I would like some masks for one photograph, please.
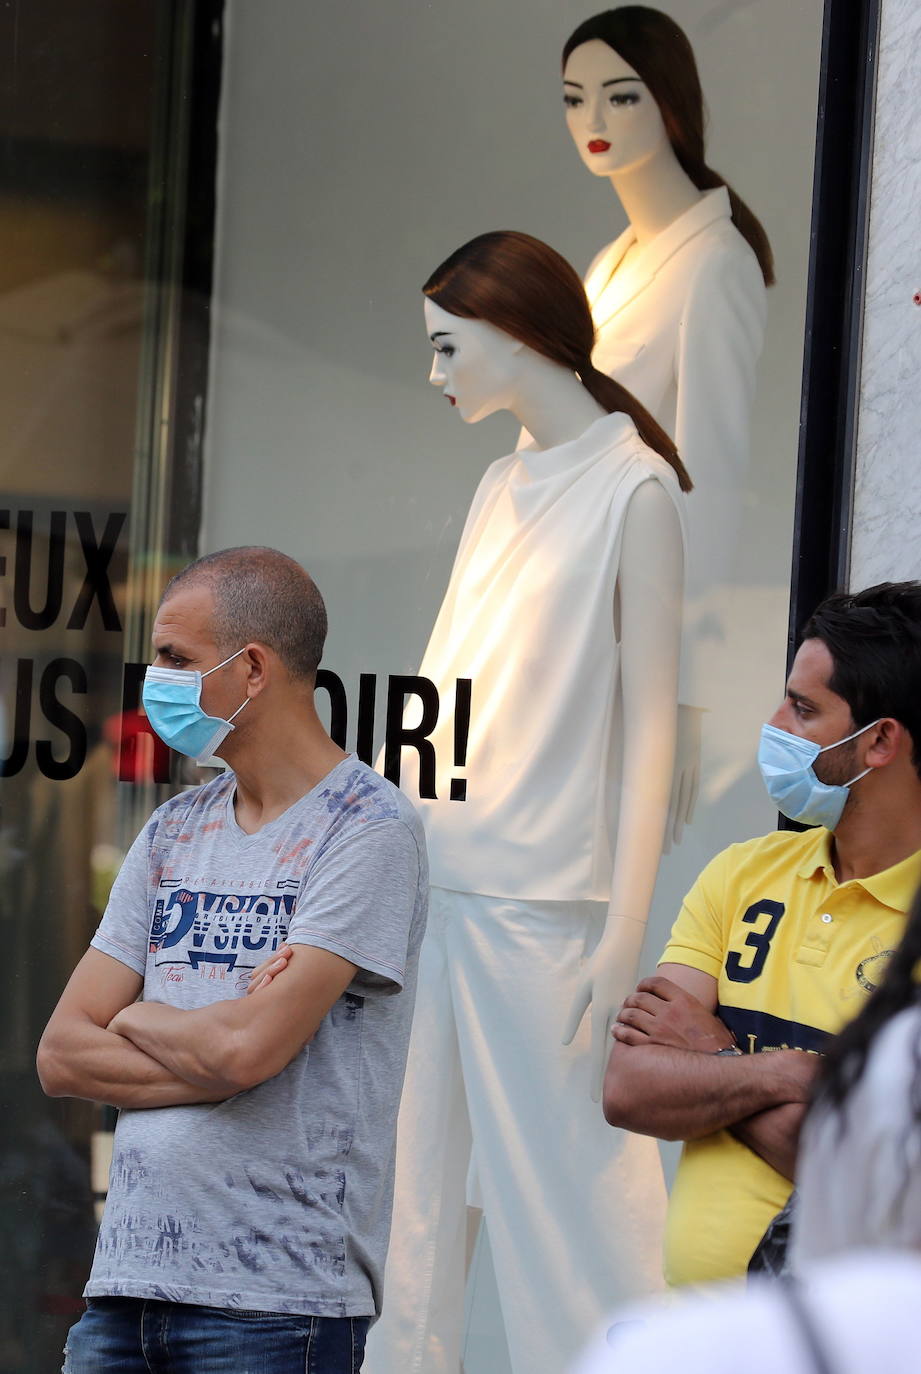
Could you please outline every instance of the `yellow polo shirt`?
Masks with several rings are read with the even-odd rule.
[[[879,983],[887,961],[903,934],[906,913],[921,881],[921,851],[871,877],[838,884],[832,867],[829,831],[819,827],[802,833],[780,832],[727,848],[707,866],[688,895],[672,931],[661,962],[684,964],[718,978],[719,1016],[734,1031],[739,1047],[750,1053],[786,1047],[820,1052],[826,1040],[860,1010],[869,992]],[[726,1130],[685,1144],[670,1198],[666,1232],[666,1277],[671,1284],[698,1283],[742,1274],[765,1229],[789,1195],[791,1184]]]

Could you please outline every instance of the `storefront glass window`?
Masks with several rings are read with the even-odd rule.
[[[58,1368],[64,1333],[82,1309],[81,1293],[94,1243],[96,1205],[106,1189],[107,1143],[114,1113],[89,1102],[44,1099],[36,1078],[33,1055],[44,1024],[95,927],[127,845],[153,804],[169,793],[169,760],[138,711],[139,681],[147,655],[150,585],[169,563],[170,534],[163,516],[172,411],[164,387],[175,330],[170,317],[176,297],[166,253],[177,241],[176,194],[169,175],[182,141],[173,111],[180,38],[172,6],[99,0],[78,7],[56,0],[32,0],[0,10],[0,166],[0,389],[5,437],[0,468],[0,917],[5,952],[0,1010],[0,1288],[0,1368],[23,1373]]]
[[[253,542],[279,546],[310,568],[327,600],[331,629],[320,698],[343,742],[373,762],[388,739],[396,762],[404,691],[437,752],[437,783],[457,808],[476,806],[478,765],[514,777],[524,760],[501,734],[520,726],[496,716],[496,682],[473,678],[468,732],[453,713],[454,682],[437,682],[438,701],[418,676],[475,490],[489,464],[516,447],[518,425],[507,413],[468,425],[428,382],[432,354],[422,316],[422,283],[450,253],[478,233],[512,227],[543,239],[588,277],[600,337],[595,362],[634,389],[678,439],[696,487],[685,502],[693,556],[687,587],[683,692],[686,758],[700,758],[693,820],[662,860],[648,928],[643,967],[652,969],[684,894],[709,858],[728,843],[770,830],[777,822],[754,765],[758,731],[779,700],[784,678],[823,4],[708,4],[679,0],[662,5],[691,39],[708,111],[706,162],[722,174],[760,222],[772,249],[777,283],[766,288],[751,253],[720,265],[707,285],[709,223],[674,225],[642,253],[620,237],[627,224],[631,186],[593,174],[591,142],[614,137],[564,112],[560,60],[564,41],[593,7],[508,4],[350,6],[334,12],[277,0],[268,24],[261,8],[232,6],[223,108],[217,299],[205,475],[203,549]],[[554,645],[545,644],[531,666],[534,694],[555,674]],[[485,855],[468,854],[476,885]],[[488,745],[476,748],[487,717],[492,723]],[[418,796],[418,767],[402,780]],[[483,1346],[495,1360],[496,1332]],[[583,87],[593,76],[567,72]]]
[[[88,1103],[43,1099],[33,1071],[36,1040],[101,913],[124,851],[156,802],[195,777],[171,764],[137,708],[152,611],[167,574],[194,554],[239,544],[271,544],[303,562],[326,597],[331,629],[318,697],[336,740],[401,781],[415,801],[440,788],[458,809],[482,805],[477,770],[514,769],[500,717],[484,746],[482,723],[495,704],[495,683],[458,670],[448,684],[420,671],[474,493],[489,463],[516,448],[519,426],[506,414],[469,425],[428,383],[432,357],[420,289],[435,267],[475,234],[512,227],[550,244],[585,277],[599,335],[594,364],[635,392],[678,444],[696,487],[682,502],[690,549],[683,632],[679,748],[684,783],[650,911],[642,968],[652,969],[685,890],[715,851],[776,824],[754,764],[758,729],[775,707],[784,677],[823,0],[665,4],[691,41],[707,107],[706,158],[751,210],[771,249],[734,214],[719,178],[694,182],[706,200],[633,240],[628,223],[657,215],[619,168],[596,174],[615,134],[578,104],[598,74],[580,57],[562,85],[562,45],[592,8],[520,0],[315,6],[299,0],[227,1],[221,102],[203,106],[190,59],[191,30],[221,5],[30,0],[1,10],[0,381],[5,428],[0,515],[0,916],[7,954],[0,1011],[0,1102],[4,1143],[0,1176],[0,1368],[25,1373],[53,1368],[88,1271],[113,1113]],[[467,1374],[504,1374],[503,1331],[488,1279],[488,1245],[481,1240],[472,1259]],[[218,120],[219,148],[201,179],[217,189],[216,220],[200,219],[188,200],[188,151]],[[554,645],[541,644],[530,665],[536,695],[554,671]],[[215,252],[215,278],[190,280],[187,263]],[[644,136],[656,139],[669,97],[663,93]],[[640,53],[621,81],[643,69],[645,91],[657,86]]]

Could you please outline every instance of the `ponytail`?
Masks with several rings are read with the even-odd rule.
[[[607,413],[624,412],[631,418],[642,441],[661,456],[674,469],[681,491],[687,493],[693,489],[693,482],[678,453],[676,446],[665,431],[642,404],[621,384],[589,363],[579,369],[578,375],[582,384],[592,397]]]
[[[685,160],[681,146],[676,146],[675,151],[680,164],[698,189],[704,191],[724,186],[729,196],[732,221],[739,232],[746,240],[756,256],[766,287],[774,286],[775,278],[773,254],[767,234],[761,223],[748,206],[722,176],[702,161]]]

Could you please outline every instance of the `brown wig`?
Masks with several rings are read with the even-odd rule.
[[[671,439],[638,400],[620,384],[594,367],[591,361],[596,332],[581,279],[561,255],[540,240],[516,231],[494,231],[478,236],[456,250],[434,271],[423,287],[423,293],[446,312],[460,318],[482,320],[504,331],[538,354],[576,374],[584,387],[606,412],[625,412],[633,421],[642,440],[674,468],[683,492],[691,491],[693,485]]]
[[[685,33],[671,17],[655,9],[640,5],[627,5],[600,13],[579,25],[564,45],[562,59],[563,68],[574,49],[596,39],[606,44],[635,70],[657,102],[670,143],[683,170],[700,191],[725,186],[728,191],[734,224],[755,252],[766,286],[775,284],[773,256],[768,237],[759,220],[729,185],[705,163],[705,114],[703,96],[693,50]]]

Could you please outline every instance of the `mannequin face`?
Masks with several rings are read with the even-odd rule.
[[[424,304],[426,330],[435,351],[429,382],[440,389],[466,423],[475,423],[489,415],[513,407],[519,359],[524,346],[507,333],[484,321],[453,316],[426,297]]]
[[[630,170],[671,148],[657,103],[640,77],[613,49],[600,40],[593,40],[576,48],[569,56],[564,71],[564,101],[568,127],[585,165],[594,175],[605,176]]]

